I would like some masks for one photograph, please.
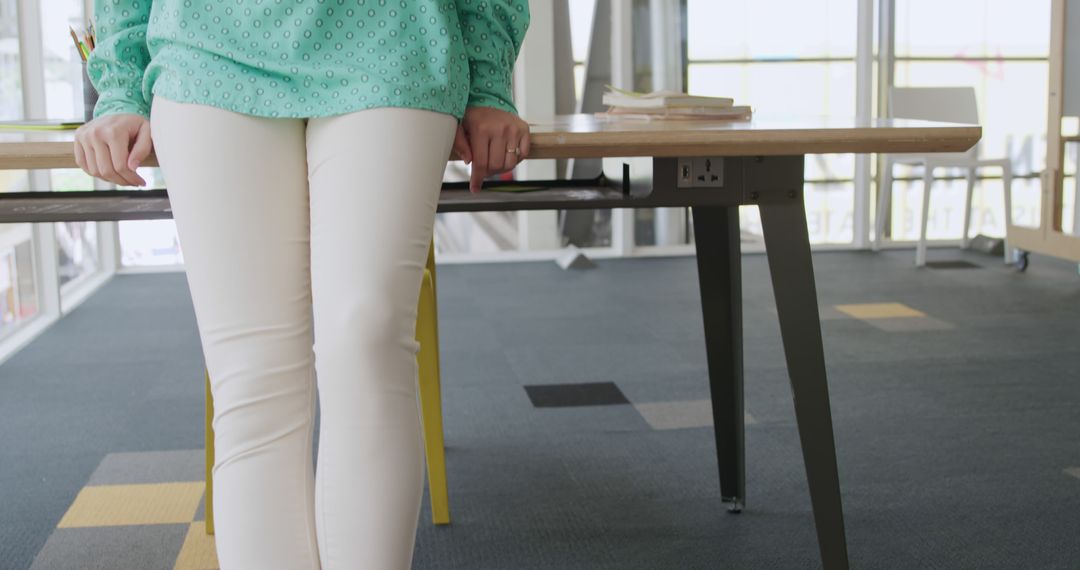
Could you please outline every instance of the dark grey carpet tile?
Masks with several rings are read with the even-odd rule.
[[[470,386],[446,391],[443,396],[445,429],[449,447],[457,436],[471,442],[475,437],[486,437],[493,434],[500,437],[510,434],[533,439],[529,434],[546,433],[562,437],[579,433],[584,429],[592,431],[638,431],[650,429],[633,406],[622,405],[582,406],[535,408],[522,386],[494,386],[490,387]],[[455,416],[466,421],[454,421],[450,416]]]
[[[982,268],[982,266],[965,260],[942,260],[938,261],[927,261],[925,265],[931,269],[977,269]]]
[[[523,386],[526,392],[535,407],[559,407],[608,405],[629,403],[616,384],[612,382],[592,382],[586,383],[538,384]]]

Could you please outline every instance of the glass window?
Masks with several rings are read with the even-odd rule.
[[[1046,58],[1049,50],[1050,16],[1050,2],[1046,0],[1030,2],[1017,2],[1013,0],[896,0],[895,49],[897,57],[936,57],[959,58],[983,56],[992,58],[1009,57],[1025,57]]]
[[[944,169],[939,169],[933,187],[933,193],[929,209],[927,235],[928,239],[959,239],[962,233],[964,197],[966,182],[962,174],[955,171],[946,179]],[[971,225],[969,235],[981,234],[996,236],[1005,236],[1003,201],[1003,186],[1000,178],[982,179],[976,186],[972,201]],[[893,189],[893,209],[891,219],[892,235],[894,240],[917,240],[920,229],[916,223],[921,213],[923,185],[920,173],[918,179],[895,181]],[[1013,224],[1024,226],[1038,226],[1040,215],[1038,207],[1041,184],[1037,178],[1015,178],[1013,182]],[[897,166],[896,173],[902,172],[904,168]]]
[[[751,3],[732,0],[688,0],[688,93],[733,97],[737,104],[752,105],[756,114],[774,116],[855,116],[856,3],[836,0],[812,0],[798,3],[775,0]],[[834,155],[807,155],[805,170],[808,225],[811,243],[851,243],[854,239],[854,156]],[[742,206],[739,211],[744,237],[761,237],[760,217],[755,206]]]
[[[575,93],[576,100],[580,101],[583,93],[585,65],[589,49],[589,40],[591,35],[595,10],[595,0],[582,0],[568,3],[570,12],[571,39],[572,43],[571,47],[574,61]]]
[[[119,222],[118,227],[121,250],[120,266],[124,267],[141,266],[157,266],[183,264],[183,257],[174,220],[131,220]]]
[[[95,272],[98,266],[97,222],[65,222],[54,224],[58,253],[58,276],[60,287],[81,277]]]
[[[928,0],[896,0],[896,59],[894,82],[899,87],[974,86],[983,134],[978,153],[984,158],[1010,157],[1014,167],[1012,220],[1016,225],[1033,226],[1039,223],[1041,194],[1038,174],[1045,166],[1045,145],[1048,90],[1049,2],[1018,3],[1001,0],[958,0],[950,2],[932,2]],[[938,169],[928,219],[928,238],[959,239],[962,233],[965,182],[963,169]],[[1005,236],[1003,188],[1000,169],[988,168],[979,170],[972,205],[970,235]],[[917,240],[919,228],[914,225],[922,206],[922,169],[897,165],[892,218],[892,239]]]
[[[21,323],[38,314],[37,294],[32,252],[31,224],[0,224],[0,337],[7,336],[17,329]]]
[[[13,329],[18,315],[17,294],[15,283],[14,253],[10,250],[6,252],[0,252],[0,337],[10,328]]]
[[[711,60],[796,58],[800,59],[830,57],[855,58],[856,3],[849,0],[807,0],[800,2],[785,0],[757,0],[753,2],[742,0],[687,0],[688,14],[688,52],[690,60]]]
[[[39,313],[37,284],[35,276],[32,239],[24,239],[14,247],[15,257],[15,281],[18,291],[17,299],[18,307],[18,318],[23,321],[35,316]]]
[[[772,62],[762,61],[747,63],[695,63],[692,59],[688,69],[688,92],[696,94],[733,97],[737,104],[751,105],[756,113],[786,116],[827,115],[854,116],[855,102],[855,61],[821,62]]]
[[[47,116],[60,119],[82,118],[84,114],[82,83],[82,60],[70,34],[69,26],[78,32],[85,27],[83,5],[83,0],[55,0],[40,3]]]
[[[0,224],[0,337],[9,335],[25,321],[38,314],[37,284],[33,257],[32,224]],[[0,119],[23,119],[22,84],[16,0],[0,0]],[[28,170],[0,170],[0,192],[27,191],[29,183]]]
[[[82,89],[82,59],[71,38],[69,27],[79,31],[84,27],[84,3],[80,0],[63,0],[40,4],[41,16],[41,30],[47,116],[62,119],[84,117]],[[65,222],[54,224],[58,251],[58,278],[61,286],[98,270],[97,224],[93,222]],[[93,188],[93,178],[79,168],[51,171],[52,191],[61,191],[69,189],[85,190]]]
[[[1001,157],[1007,154],[1013,158],[1015,174],[1028,175],[1042,170],[1045,164],[1045,136],[1047,111],[1049,66],[1047,61],[1006,61],[959,60],[946,62],[930,61],[897,61],[894,84],[903,87],[970,86],[975,88],[980,119],[983,127],[983,137],[979,144],[980,154],[985,157]]]
[[[159,220],[126,220],[117,222],[120,250],[119,267],[164,266],[184,263],[174,219],[161,219]],[[120,187],[135,190],[152,188],[156,189],[167,188],[167,183],[160,168],[156,167],[142,167],[137,170],[147,183],[147,187]]]
[[[19,53],[18,15],[16,11],[16,0],[0,0],[0,119],[19,119],[23,117],[21,67]]]

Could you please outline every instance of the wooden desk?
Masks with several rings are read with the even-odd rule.
[[[803,195],[804,154],[891,152],[948,152],[969,150],[981,137],[981,127],[905,120],[879,120],[859,127],[850,119],[757,119],[748,123],[675,123],[642,121],[604,122],[587,115],[568,115],[532,124],[532,158],[651,157],[613,176],[604,173],[593,179],[528,181],[528,185],[545,185],[545,190],[516,194],[500,192],[469,193],[466,182],[444,184],[439,212],[460,211],[684,206],[692,208],[707,359],[722,500],[738,513],[745,503],[741,262],[738,205],[754,204],[759,207],[822,560],[826,569],[849,567],[824,358]],[[33,192],[0,194],[0,222],[170,218],[165,189],[144,191]],[[75,168],[71,132],[56,134],[0,133],[0,168]],[[723,172],[721,188],[678,188],[679,157],[717,157]]]

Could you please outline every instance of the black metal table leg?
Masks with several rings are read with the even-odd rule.
[[[790,157],[790,165],[780,161],[779,167],[751,182],[764,184],[760,213],[786,359],[823,565],[828,570],[849,568],[821,331],[803,195],[803,162],[801,157]]]
[[[722,500],[731,503],[730,511],[740,512],[745,502],[745,492],[742,330],[741,261],[738,206],[695,206],[692,210],[709,379]]]

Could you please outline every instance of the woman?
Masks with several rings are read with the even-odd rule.
[[[401,569],[410,568],[425,474],[418,399],[415,327],[418,296],[446,161],[451,151],[473,166],[469,190],[478,191],[485,176],[512,169],[529,151],[529,125],[518,117],[510,93],[511,72],[529,23],[528,0],[97,0],[94,11],[98,39],[88,61],[88,74],[100,94],[93,120],[77,129],[74,150],[77,164],[91,175],[123,185],[145,185],[135,169],[154,148],[167,185],[215,404],[214,510],[218,559],[223,570]],[[311,469],[316,379],[320,414],[318,466]]]

